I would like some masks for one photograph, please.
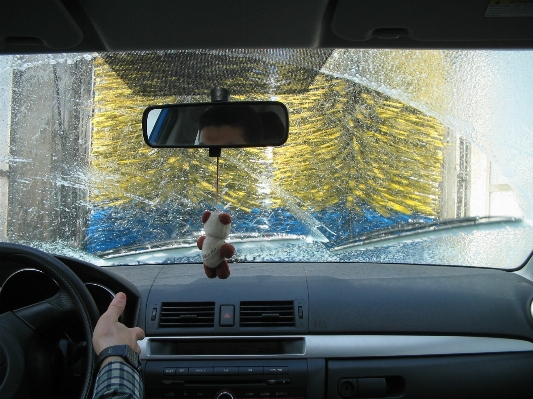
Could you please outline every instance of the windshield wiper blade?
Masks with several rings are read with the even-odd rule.
[[[444,220],[427,223],[412,223],[376,230],[358,235],[353,239],[346,242],[341,245],[331,248],[330,251],[336,251],[375,243],[379,243],[398,238],[413,236],[460,227],[465,227],[484,224],[489,224],[511,222],[520,222],[524,219],[514,217],[500,216],[487,216],[483,217],[468,217]]]
[[[196,246],[196,242],[197,238],[184,238],[186,239],[168,240],[135,245],[124,246],[109,250],[98,252],[95,254],[105,259],[135,254],[159,251],[168,249],[185,248]]]
[[[126,246],[110,250],[100,252],[95,254],[105,259],[142,254],[152,252],[185,248],[192,248],[196,247],[197,240],[200,235],[199,233],[197,236],[188,238],[153,242],[139,245]],[[307,238],[305,236],[293,234],[273,233],[237,233],[235,234],[230,234],[226,241],[229,243],[244,242],[294,240],[302,240]]]

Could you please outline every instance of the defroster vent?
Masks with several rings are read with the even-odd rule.
[[[248,301],[240,303],[240,327],[291,327],[295,326],[294,304],[293,301]]]
[[[214,327],[215,307],[215,302],[164,302],[162,304],[159,325],[160,328],[187,328],[210,327]]]

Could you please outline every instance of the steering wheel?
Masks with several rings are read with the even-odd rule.
[[[92,393],[92,380],[95,358],[92,342],[92,334],[99,317],[99,313],[91,296],[80,279],[64,264],[55,258],[41,251],[22,245],[7,243],[0,243],[0,271],[15,268],[33,268],[41,271],[55,280],[59,287],[58,293],[49,299],[12,311],[0,315],[0,399],[26,399],[56,397],[58,380],[62,373],[63,359],[59,346],[62,337],[68,325],[75,321],[83,331],[83,336],[86,344],[80,348],[82,367],[86,372],[82,383],[80,399],[87,399]]]

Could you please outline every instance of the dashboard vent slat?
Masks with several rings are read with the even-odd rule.
[[[295,325],[294,305],[293,301],[248,301],[240,303],[240,327],[294,327]]]
[[[162,304],[159,325],[160,328],[184,328],[207,327],[214,327],[215,309],[215,302],[164,302]]]

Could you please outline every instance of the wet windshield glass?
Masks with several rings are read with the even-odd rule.
[[[0,240],[23,243],[102,264],[124,264],[202,262],[195,242],[202,233],[201,215],[205,209],[223,209],[233,216],[230,240],[236,247],[235,262],[358,262],[444,264],[505,268],[518,268],[533,250],[533,193],[533,131],[533,85],[533,52],[344,50],[208,50],[167,52],[13,56],[0,56]],[[283,102],[289,110],[290,129],[288,142],[279,148],[222,149],[218,189],[216,182],[217,159],[208,156],[208,149],[152,149],[143,143],[141,121],[144,108],[156,104],[210,101],[209,92],[215,86],[228,88],[232,100],[274,100]]]

